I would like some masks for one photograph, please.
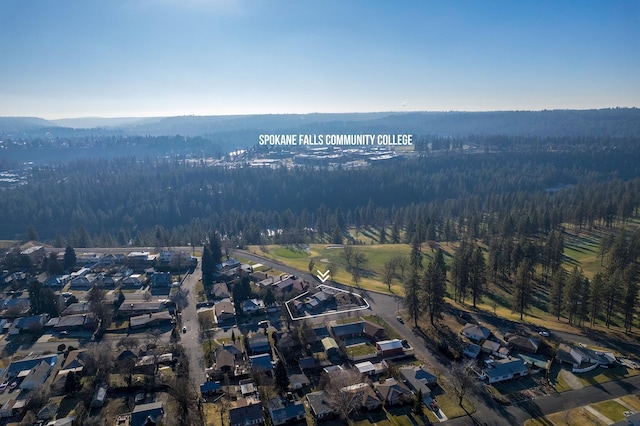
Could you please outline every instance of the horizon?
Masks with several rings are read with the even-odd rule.
[[[514,112],[525,112],[529,113],[561,111],[593,111],[623,109],[636,109],[640,108],[639,106],[605,106],[607,107],[589,108],[564,108],[522,109],[471,110],[417,110],[395,111],[359,111],[339,112],[333,111],[319,112],[321,111],[299,113],[295,112],[271,113],[235,114],[187,114],[156,116],[152,115],[128,116],[84,116],[52,118],[30,115],[2,115],[0,118],[29,119],[42,119],[48,121],[79,120],[94,120],[141,119],[152,119],[181,118],[192,117],[196,118],[217,117],[236,117],[269,116],[304,115],[327,115],[338,114],[342,115],[357,114],[404,114],[427,113],[441,114],[456,113],[491,113]]]

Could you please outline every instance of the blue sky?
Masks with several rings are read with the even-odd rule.
[[[96,116],[100,117],[373,111],[526,110],[569,108],[581,109],[640,105],[640,1],[366,1],[158,0],[1,0],[0,5],[0,115],[54,118]]]

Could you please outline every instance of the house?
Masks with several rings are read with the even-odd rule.
[[[254,336],[247,339],[247,344],[249,351],[252,355],[264,353],[271,353],[271,347],[267,336],[259,334]]]
[[[121,287],[133,288],[133,287],[137,288],[141,287],[143,283],[141,279],[139,274],[134,274],[136,275],[131,275],[122,279],[121,279],[119,283]]]
[[[227,299],[219,302],[214,305],[214,321],[218,324],[222,324],[226,321],[233,320],[236,314],[235,309],[233,305],[229,299]]]
[[[230,422],[230,426],[241,426],[260,425],[264,423],[264,418],[262,412],[262,403],[257,403],[249,405],[245,399],[239,399],[237,407],[230,409],[229,414]]]
[[[326,337],[321,340],[325,352],[328,356],[337,355],[339,350],[339,347],[337,343],[334,338],[328,337]]]
[[[265,312],[265,306],[263,301],[258,299],[249,299],[241,302],[241,308],[244,314],[252,314],[258,312]]]
[[[77,314],[56,318],[52,318],[50,322],[46,325],[53,325],[54,330],[60,332],[60,331],[79,330],[93,330],[97,324],[95,317],[91,314]]]
[[[85,276],[78,276],[74,278],[73,278],[70,283],[70,288],[74,290],[85,290],[89,289],[92,285],[92,282]]]
[[[507,358],[509,354],[509,350],[498,342],[490,340],[486,340],[481,347],[482,352],[494,356],[502,358]]]
[[[316,362],[314,357],[310,356],[308,357],[300,358],[298,362],[300,369],[303,370],[314,369],[316,366]]]
[[[0,409],[0,418],[4,418],[11,417],[18,411],[18,408],[15,408],[16,403],[16,399],[9,399]]]
[[[389,405],[402,405],[411,402],[413,394],[407,386],[393,378],[389,378],[383,383],[375,383],[374,386],[376,392],[382,401]]]
[[[368,410],[373,410],[377,408],[382,404],[380,400],[376,394],[370,386],[366,383],[359,383],[341,388],[340,391],[355,394],[354,404],[358,407]]]
[[[369,375],[375,375],[383,373],[388,367],[388,364],[383,360],[382,362],[374,364],[370,361],[366,361],[354,364],[354,366],[358,371],[359,373]]]
[[[404,347],[402,341],[398,339],[391,339],[393,340],[380,341],[376,343],[376,349],[381,357],[389,357],[396,356],[404,354]]]
[[[570,365],[574,372],[585,372],[593,369],[600,365],[609,365],[615,363],[616,359],[614,355],[610,353],[606,353],[595,351],[585,347],[572,346],[561,344],[556,354],[556,359],[561,363]]]
[[[171,286],[172,282],[171,273],[167,272],[154,272],[151,277],[151,287],[167,287]]]
[[[538,339],[516,335],[505,336],[508,344],[511,348],[523,352],[532,353],[536,353],[540,346],[540,342]]]
[[[216,265],[216,269],[220,271],[232,270],[241,266],[241,263],[236,259],[232,258],[228,258],[227,260],[221,263]]]
[[[205,396],[209,396],[218,392],[221,390],[221,385],[219,381],[208,381],[200,385],[200,391],[201,395]]]
[[[295,373],[290,375],[289,376],[289,381],[290,385],[289,385],[292,390],[298,390],[310,385],[310,381],[307,376],[303,373]]]
[[[12,362],[6,369],[6,374],[9,379],[12,379],[19,376],[25,376],[29,372],[35,367],[42,363],[43,361],[48,364],[52,367],[56,364],[58,356],[57,354],[52,354],[54,355],[49,355],[32,358],[27,358],[20,360]]]
[[[162,418],[164,414],[163,403],[161,402],[153,402],[144,404],[136,405],[131,413],[129,426],[144,426],[149,418],[150,419],[157,424]]]
[[[103,406],[105,402],[107,394],[107,390],[108,386],[105,384],[99,384],[96,388],[94,393],[90,404],[91,408],[99,408]]]
[[[374,323],[365,320],[363,326],[363,334],[367,337],[372,341],[376,341],[384,339],[385,332],[384,328]]]
[[[64,361],[58,374],[65,374],[70,371],[74,371],[76,373],[81,373],[85,367],[87,354],[85,350],[73,350],[68,353],[66,358]]]
[[[505,359],[497,360],[491,363],[484,372],[484,374],[490,384],[521,377],[528,375],[528,368],[520,358],[512,358],[510,359]]]
[[[75,416],[70,416],[72,417],[67,417],[54,420],[50,421],[49,422],[44,425],[46,426],[72,426],[74,421],[75,421]]]
[[[22,390],[33,390],[40,386],[44,384],[44,383],[48,377],[52,367],[49,363],[44,360],[43,359],[40,363],[31,369],[20,384],[19,387]]]
[[[302,401],[289,402],[284,398],[274,398],[269,400],[267,404],[269,414],[273,425],[279,425],[306,419],[306,412]]]
[[[326,392],[322,390],[322,391],[311,392],[306,395],[308,405],[313,416],[317,419],[323,419],[328,418],[334,416],[336,412],[329,400]]]
[[[224,282],[213,283],[211,293],[213,300],[228,299],[231,297],[231,294],[226,283]]]
[[[150,259],[150,253],[146,251],[135,251],[127,254],[126,261],[127,265],[133,268],[139,267],[140,268],[146,267],[150,262],[149,257]]]
[[[129,319],[130,328],[141,328],[145,327],[158,326],[163,324],[167,324],[171,323],[172,319],[171,314],[167,311],[161,311],[163,312],[150,313],[145,315],[133,316]]]
[[[49,314],[42,314],[26,317],[16,318],[13,322],[9,329],[9,335],[16,335],[22,332],[35,332],[39,331],[43,328],[45,323],[49,320]]]
[[[254,380],[248,379],[240,379],[239,384],[242,396],[248,396],[256,394],[258,391],[257,387],[253,381]]]
[[[475,343],[481,343],[485,340],[489,338],[491,334],[491,332],[488,328],[478,325],[470,323],[467,323],[463,328],[461,332],[464,336]]]
[[[249,356],[249,360],[251,365],[251,369],[255,371],[267,373],[271,373],[273,366],[271,356],[268,352],[264,354]]]
[[[165,309],[165,301],[129,301],[125,300],[118,309],[118,313],[125,316],[130,316],[147,314],[152,313],[159,312]]]
[[[482,348],[478,345],[473,343],[468,343],[470,344],[466,344],[463,348],[463,355],[467,357],[472,359],[476,359],[479,355],[481,352]]]
[[[39,420],[49,420],[53,419],[56,415],[59,409],[59,404],[55,402],[50,402],[47,404],[38,411],[37,416]]]
[[[66,308],[62,311],[60,315],[63,316],[81,314],[89,313],[91,310],[89,302],[77,302],[71,304]]]
[[[330,325],[331,331],[335,339],[343,339],[357,337],[361,336],[363,334],[364,326],[364,321],[357,321],[344,324],[338,324],[334,323]]]
[[[399,369],[400,376],[405,380],[409,388],[416,392],[421,391],[424,397],[428,399],[431,394],[431,390],[430,386],[434,386],[437,382],[437,377],[426,369],[424,365],[420,366],[415,366],[403,367]]]
[[[237,364],[236,363],[236,359],[233,354],[229,351],[223,348],[218,347],[215,351],[215,368],[220,371],[225,372],[233,372]]]

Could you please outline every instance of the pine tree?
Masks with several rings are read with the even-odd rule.
[[[435,259],[428,264],[423,280],[422,304],[424,308],[429,314],[431,324],[435,326],[435,319],[439,318],[444,308],[445,302],[444,298],[446,293],[446,270],[438,258],[443,258],[442,251],[439,249]]]
[[[417,271],[423,268],[422,264],[423,254],[422,256],[421,244],[416,234],[414,236],[411,243],[410,262],[411,267]]]
[[[77,262],[77,258],[75,252],[75,251],[72,246],[67,246],[65,250],[64,257],[64,269],[68,271],[75,267]]]
[[[556,316],[559,321],[562,312],[563,304],[563,298],[565,281],[564,276],[564,269],[558,269],[551,275],[551,283],[552,285],[550,293],[550,313]]]
[[[590,293],[589,297],[590,301],[590,324],[592,328],[600,312],[600,307],[601,307],[605,284],[604,276],[600,271],[594,275],[591,285]]]
[[[422,309],[420,289],[420,282],[416,268],[411,268],[410,277],[405,283],[405,291],[404,306],[407,310],[410,318],[414,320],[414,325],[417,329],[418,325],[417,322],[420,316]]]
[[[288,375],[285,367],[282,361],[280,359],[276,364],[274,372],[275,385],[280,395],[284,395],[287,391],[290,383]]]

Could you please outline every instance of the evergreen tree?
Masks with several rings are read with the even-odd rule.
[[[378,239],[380,244],[385,244],[387,243],[386,234],[386,229],[384,225],[382,225],[379,232],[379,237]]]
[[[65,387],[64,385],[64,390],[66,394],[72,395],[78,392],[82,388],[80,379],[74,371],[70,371],[66,376]]]
[[[214,262],[210,247],[206,246],[203,248],[202,261],[202,266],[201,264],[202,272],[202,276],[203,284],[206,288],[212,285],[214,280],[214,274],[216,266]]]
[[[517,266],[514,284],[514,291],[513,295],[514,311],[520,313],[520,320],[523,321],[524,312],[528,309],[531,302],[531,289],[532,267],[528,262],[524,261]]]
[[[67,246],[65,250],[64,257],[64,269],[68,271],[75,267],[77,262],[77,259],[75,251],[72,246]]]
[[[431,324],[435,326],[435,319],[439,318],[445,307],[446,281],[446,270],[443,265],[444,261],[442,251],[438,250],[436,258],[429,263],[425,272],[423,281],[422,304],[424,308],[429,314]],[[438,260],[442,257],[442,261]]]
[[[473,306],[475,309],[477,300],[481,298],[484,293],[486,286],[486,265],[483,253],[480,247],[473,245],[470,272],[470,288],[472,296]]]
[[[589,298],[590,300],[590,323],[591,327],[593,327],[600,312],[600,308],[602,303],[602,299],[604,294],[605,281],[604,276],[600,271],[594,275],[591,285]]]
[[[421,246],[421,242],[415,234],[411,242],[410,265],[413,269],[417,271],[423,268],[422,262],[423,256]]]
[[[287,391],[290,383],[288,375],[285,367],[282,360],[278,360],[275,367],[274,374],[274,378],[276,387],[280,395],[284,395]]]
[[[564,286],[565,285],[564,270],[560,268],[553,272],[551,279],[551,285],[552,285],[550,293],[550,313],[558,318],[556,319],[559,320],[562,313],[563,308]]]
[[[410,318],[414,320],[414,325],[417,329],[418,325],[417,322],[420,316],[422,310],[420,282],[416,268],[411,268],[409,279],[405,281],[404,285],[405,289],[404,306],[407,310]]]

